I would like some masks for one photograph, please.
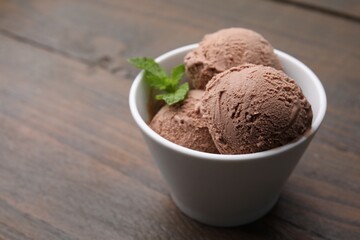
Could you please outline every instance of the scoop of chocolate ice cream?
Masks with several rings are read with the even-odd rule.
[[[305,132],[311,128],[312,118],[312,112],[310,104],[304,96],[299,86],[288,76],[283,72],[270,67],[250,64],[229,69],[215,76],[208,84],[202,99],[204,116],[208,124],[209,130],[216,146],[220,153],[225,154],[237,154],[252,153],[267,150],[284,145],[290,142],[294,141],[303,136]]]
[[[218,153],[208,129],[206,122],[203,119],[200,111],[201,99],[203,92],[202,90],[190,90],[186,99],[181,103],[170,106],[166,105],[161,108],[151,121],[150,126],[157,133],[168,140],[185,147],[195,150],[211,153]]]
[[[200,43],[198,47],[186,55],[184,60],[187,74],[193,87],[197,89],[204,89],[208,81],[215,75],[230,68],[246,63],[251,63],[261,65],[270,66],[280,70],[282,69],[279,61],[274,53],[273,48],[270,43],[259,34],[251,30],[240,28],[231,28],[227,29],[223,29],[211,34],[206,35]]]

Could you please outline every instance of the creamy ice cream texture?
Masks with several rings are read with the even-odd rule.
[[[215,76],[208,84],[202,99],[204,116],[215,144],[220,153],[225,154],[237,154],[252,153],[267,150],[284,145],[301,137],[306,131],[310,129],[312,121],[312,112],[311,107],[297,84],[283,72],[272,68],[259,65],[248,64],[242,66],[231,68]]]
[[[246,63],[251,63],[261,65],[270,66],[280,70],[282,69],[279,61],[274,53],[272,45],[259,34],[251,30],[242,28],[229,28],[227,29],[223,29],[211,34],[205,35],[203,39],[199,44],[199,47],[188,53],[185,57],[184,61],[187,74],[193,87],[197,89],[205,89],[206,84],[213,76],[230,68]]]
[[[165,138],[179,145],[195,150],[212,153],[231,154],[242,154],[259,152],[278,147],[297,140],[311,128],[312,118],[312,109],[298,85],[288,76],[283,72],[279,61],[273,51],[273,47],[259,34],[248,29],[236,28],[230,28],[206,35],[197,48],[187,54],[184,60],[187,73],[193,88],[206,90],[191,90],[184,101],[175,105],[162,107],[152,120],[150,126],[153,130]]]
[[[150,126],[153,130],[166,139],[179,145],[195,150],[211,153],[219,153],[215,146],[207,126],[207,122],[205,122],[200,111],[201,99],[204,91],[200,90],[190,90],[186,99],[181,103],[170,106],[166,105],[161,108],[151,121]]]

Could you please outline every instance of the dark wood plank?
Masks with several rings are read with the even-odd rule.
[[[206,33],[228,26],[242,26],[251,28],[262,33],[274,43],[275,47],[298,54],[302,53],[313,59],[314,55],[309,53],[321,54],[325,51],[330,52],[334,48],[345,51],[344,55],[351,53],[355,54],[353,50],[357,49],[359,37],[359,26],[355,23],[320,14],[284,4],[265,1],[254,3],[250,0],[244,1],[230,1],[225,5],[216,1],[189,1],[155,2],[151,4],[144,0],[126,1],[107,0],[103,1],[92,0],[84,2],[78,1],[68,1],[56,2],[43,0],[23,1],[18,0],[5,2],[0,8],[2,19],[0,23],[1,28],[10,31],[16,35],[28,39],[53,50],[93,64],[106,65],[113,70],[122,66],[128,70],[129,66],[123,66],[126,57],[142,54],[154,57],[170,49],[186,44],[196,42]],[[338,64],[337,59],[329,58],[328,62]],[[329,57],[325,54],[321,60]],[[314,48],[319,50],[313,52]]]
[[[357,239],[360,234],[360,176],[360,153],[358,140],[360,136],[359,76],[360,52],[360,27],[356,22],[276,2],[230,1],[227,6],[218,1],[187,1],[159,2],[135,1],[22,1],[4,1],[0,6],[0,210],[0,239],[225,239]],[[278,205],[264,218],[245,227],[226,229],[209,227],[196,223],[180,213],[169,198],[167,188],[151,159],[142,138],[129,113],[127,100],[129,87],[136,71],[126,64],[126,58],[139,55],[156,56],[170,49],[199,40],[203,34],[227,26],[244,26],[259,31],[277,47],[298,57],[311,67],[323,81],[327,92],[329,104],[326,118],[317,136],[287,184]]]
[[[310,0],[279,0],[288,3],[295,3],[297,6],[315,10],[316,11],[324,12],[326,14],[332,14],[336,15],[340,17],[349,18],[353,20],[359,21],[360,19],[360,2],[356,0],[340,0],[342,1],[334,0],[318,0],[314,1]]]

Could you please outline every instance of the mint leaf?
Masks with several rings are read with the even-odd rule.
[[[171,80],[167,77],[163,78],[160,78],[156,75],[152,74],[152,73],[145,70],[144,77],[146,81],[150,86],[156,88],[154,89],[163,90],[170,88],[172,88],[172,84]]]
[[[181,101],[185,99],[187,94],[189,90],[189,85],[187,82],[183,84],[174,92],[166,93],[162,94],[158,94],[155,98],[158,100],[164,100],[168,105],[172,105]]]
[[[139,57],[141,58],[130,58],[128,61],[134,65],[136,67],[145,70],[145,78],[151,87],[153,87],[160,90],[163,90],[170,87],[171,83],[171,81],[168,77],[164,69],[162,69],[160,65],[153,60],[154,59],[143,57]]]
[[[181,79],[183,76],[185,72],[185,68],[184,64],[180,64],[182,65],[179,65],[172,69],[171,76],[172,81],[176,82],[178,84]]]
[[[144,57],[137,58],[131,58],[127,61],[132,64],[136,67],[144,70],[144,78],[147,83],[152,87],[162,92],[154,97],[158,100],[164,100],[168,105],[172,105],[185,99],[187,94],[189,90],[189,84],[185,83],[179,86],[179,83],[185,72],[185,66],[182,64],[177,66],[172,69],[171,73],[171,77],[169,77],[164,69],[157,63],[153,59]]]
[[[162,69],[160,65],[152,59],[150,58],[142,57],[138,57],[140,58],[132,58],[128,59],[129,63],[131,63],[136,67],[140,69],[142,69],[149,72],[153,75],[160,79],[168,78],[167,77],[167,75],[164,69]]]

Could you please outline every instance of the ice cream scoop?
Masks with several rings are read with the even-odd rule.
[[[261,65],[270,66],[275,68],[281,70],[282,68],[278,59],[274,52],[272,45],[261,35],[251,30],[242,28],[229,28],[227,29],[223,29],[211,34],[205,35],[197,48],[187,54],[184,59],[187,74],[193,87],[197,89],[204,89],[208,81],[215,75],[230,68],[246,63],[251,63]]]
[[[191,149],[211,153],[218,153],[208,129],[206,122],[203,119],[200,111],[201,99],[203,92],[202,90],[190,90],[187,97],[183,102],[171,106],[165,105],[159,110],[150,123],[150,127],[161,136],[177,144]]]
[[[242,66],[231,68],[215,76],[208,84],[202,99],[204,116],[208,124],[210,133],[219,152],[223,154],[236,154],[253,153],[267,150],[284,145],[295,140],[303,136],[311,127],[313,113],[310,104],[304,96],[299,86],[288,76],[283,72],[270,67],[259,65],[248,64]]]

